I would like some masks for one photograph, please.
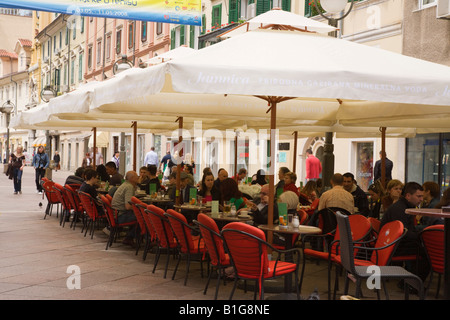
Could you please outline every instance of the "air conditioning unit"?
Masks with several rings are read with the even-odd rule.
[[[436,12],[437,18],[450,18],[450,0],[438,0],[437,3],[437,10]]]
[[[247,20],[255,17],[256,15],[256,3],[252,3],[247,6]]]

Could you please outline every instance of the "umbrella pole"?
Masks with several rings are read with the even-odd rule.
[[[269,174],[269,192],[268,215],[268,225],[272,227],[273,226],[274,208],[274,192],[275,194],[274,185],[274,180],[275,158],[275,149],[276,138],[275,134],[276,128],[276,114],[277,102],[271,99],[270,101],[271,107],[270,106],[271,117],[271,121],[270,144],[270,151]],[[268,231],[268,242],[271,243],[273,242],[273,233]]]
[[[292,172],[295,173],[296,173],[296,167],[297,151],[298,135],[298,131],[296,131],[293,133],[294,137],[294,141],[293,164],[293,168]]]
[[[176,205],[180,205],[181,201],[181,189],[180,191],[181,183],[180,179],[181,169],[180,154],[179,152],[178,154],[178,159],[176,159],[177,163],[177,168],[176,187]],[[182,144],[183,136],[182,138],[183,121],[183,117],[178,117],[176,121],[179,123],[179,137],[178,144],[179,146],[181,142]]]
[[[235,136],[235,140],[234,144],[235,146],[234,163],[234,172],[235,180],[238,184],[238,180],[237,163],[237,156],[238,138],[238,133],[236,132]]]
[[[381,136],[382,140],[381,149],[382,154],[381,161],[381,181],[383,188],[386,188],[386,156],[385,149],[386,131],[386,127],[382,127],[381,130]]]
[[[93,132],[93,153],[92,151],[93,155],[93,165],[94,171],[96,168],[96,144],[97,130],[95,126],[92,130]]]
[[[133,171],[137,172],[136,171],[137,153],[137,121],[133,121],[132,123],[133,133]]]

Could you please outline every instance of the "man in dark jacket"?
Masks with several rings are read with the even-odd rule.
[[[392,176],[393,162],[386,157],[385,160],[385,166],[386,170],[385,173],[386,183],[392,180]],[[374,169],[374,181],[381,179],[381,159],[375,162]],[[380,159],[382,155],[382,151],[380,151],[379,156],[380,154]]]
[[[393,256],[414,255],[419,253],[420,257],[417,262],[417,266],[418,276],[424,280],[429,272],[429,265],[428,265],[425,252],[421,249],[419,238],[419,231],[416,227],[414,220],[416,216],[407,214],[405,211],[410,208],[416,208],[423,200],[423,187],[419,184],[415,182],[408,182],[403,189],[403,193],[399,200],[390,206],[384,214],[381,222],[380,229],[389,222],[395,221],[397,220],[402,222],[407,231],[406,235],[401,239],[397,248]],[[411,268],[411,272],[415,272],[415,268]]]
[[[351,193],[353,195],[355,208],[358,208],[358,213],[368,217],[370,213],[369,202],[366,193],[357,185],[353,173],[348,172],[343,175],[344,182],[343,180],[343,185],[344,189]]]

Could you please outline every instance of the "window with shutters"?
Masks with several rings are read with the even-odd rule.
[[[128,29],[128,47],[129,49],[133,48],[134,44],[134,23],[130,23]]]
[[[142,42],[146,42],[147,40],[147,27],[148,23],[146,21],[142,21],[141,24],[141,40]]]
[[[217,5],[213,6],[212,11],[212,19],[211,28],[214,29],[220,28],[221,24],[222,10],[222,4]]]
[[[81,81],[82,81],[83,77],[83,54],[81,54],[79,55],[78,72],[78,80]]]
[[[201,34],[205,34],[206,30],[206,15],[204,14],[202,14],[202,21]]]
[[[239,5],[241,1],[239,0],[229,0],[229,16],[228,23],[234,23],[238,21],[240,16],[240,7]]]
[[[186,43],[185,34],[186,32],[185,25],[181,25],[179,28],[180,35],[179,36],[180,41],[179,46],[187,44]]]
[[[191,25],[189,31],[189,47],[195,49],[195,26]]]
[[[122,38],[121,40],[122,34],[122,30],[120,29],[121,30],[117,30],[116,35],[116,54],[120,54],[121,52],[121,44]]]
[[[171,49],[175,49],[175,29],[172,29],[171,32],[170,41],[171,39]]]
[[[268,11],[271,10],[271,0],[257,0],[256,5],[256,15],[259,15]]]

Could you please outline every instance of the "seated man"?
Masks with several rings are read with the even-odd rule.
[[[358,213],[368,217],[370,212],[368,199],[366,194],[356,183],[353,173],[348,172],[343,175],[343,186],[345,190],[351,193],[354,199],[354,206],[358,209]]]
[[[332,189],[327,191],[322,194],[319,201],[318,210],[319,211],[325,208],[332,208],[334,207],[341,208],[347,211],[351,214],[355,213],[354,212],[354,200],[352,195],[344,189],[343,184],[344,178],[342,174],[337,173],[332,176],[331,181]]]
[[[65,183],[65,184],[74,185],[81,185],[84,181],[84,176],[85,168],[81,167],[77,168],[74,174],[75,175],[69,175],[66,180]]]
[[[154,165],[150,165],[149,167],[148,165],[149,179],[149,184],[155,184],[156,186],[156,190],[157,192],[161,190],[161,183],[157,175],[157,167]]]
[[[102,214],[104,213],[103,205],[96,189],[98,188],[99,184],[98,174],[96,170],[89,168],[84,171],[85,180],[81,185],[79,189],[79,191],[83,192],[88,194],[94,199],[98,214]]]
[[[253,217],[253,221],[255,226],[262,224],[268,224],[269,194],[269,186],[270,185],[266,184],[261,187],[260,194],[260,200],[253,202],[248,201],[247,204],[251,211],[249,212]],[[274,204],[273,215],[273,223],[276,223],[278,220],[278,210],[277,203],[275,200]]]
[[[420,205],[423,200],[423,187],[419,184],[415,182],[409,182],[405,184],[402,195],[398,201],[393,204],[387,209],[382,218],[380,228],[382,228],[386,223],[398,220],[402,222],[407,231],[406,235],[401,240],[393,256],[414,255],[419,253],[422,258],[418,260],[418,276],[424,280],[428,274],[429,268],[427,261],[427,259],[419,240],[419,230],[416,226],[414,220],[416,219],[414,215],[405,214],[405,210],[409,208],[415,208]],[[414,272],[414,268],[409,271]]]
[[[111,176],[109,182],[110,186],[118,186],[122,184],[123,177],[117,170],[116,164],[112,161],[108,162],[105,166],[106,168],[106,172]]]
[[[111,204],[112,208],[118,210],[118,214],[117,223],[124,223],[134,221],[136,221],[136,217],[132,209],[132,207],[129,203],[134,195],[136,190],[139,177],[135,171],[127,171],[125,178],[125,182],[119,186],[114,194]],[[123,244],[134,246],[135,228],[131,227],[126,237],[123,241]]]

